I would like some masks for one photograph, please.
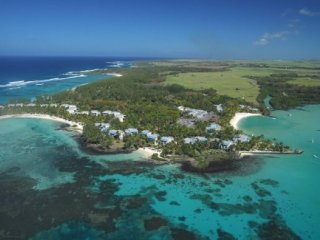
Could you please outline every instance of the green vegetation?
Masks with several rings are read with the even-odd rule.
[[[241,98],[251,103],[257,103],[256,99],[259,93],[259,88],[256,83],[256,82],[250,79],[243,77],[247,72],[246,69],[240,68],[232,68],[230,71],[216,72],[186,73],[171,75],[168,76],[165,83],[168,84],[178,84],[190,89],[201,90],[212,88],[216,90],[218,94],[227,96],[235,98]]]
[[[109,136],[101,132],[94,124],[90,123],[88,124],[86,124],[83,129],[83,137],[87,143],[94,144],[99,144],[104,148],[109,148],[112,144],[112,138]]]
[[[241,133],[230,126],[229,121],[237,111],[249,111],[258,105],[261,112],[268,113],[263,101],[266,96],[271,96],[271,106],[276,109],[284,109],[301,105],[320,102],[320,86],[312,86],[306,81],[318,81],[320,69],[316,63],[299,65],[295,62],[291,64],[284,62],[228,62],[166,61],[162,62],[137,62],[137,68],[118,70],[125,76],[96,82],[51,96],[39,97],[36,102],[37,106],[31,107],[26,106],[0,109],[0,114],[29,113],[43,113],[58,116],[72,121],[85,123],[83,138],[86,143],[100,146],[104,149],[136,149],[140,147],[158,147],[162,149],[161,157],[155,155],[151,158],[159,160],[169,156],[173,159],[178,155],[193,159],[200,168],[208,167],[209,161],[217,161],[231,158],[233,151],[247,150],[268,150],[285,151],[289,149],[281,143],[275,143],[262,137],[252,137],[249,142],[234,144],[228,151],[220,150],[222,140],[232,140],[234,136]],[[100,131],[93,123],[110,123],[110,129],[115,129],[121,132],[130,127],[136,128],[140,131],[148,130],[161,136],[174,136],[174,142],[165,145],[151,141],[141,134],[125,135],[123,139],[118,136],[114,138]],[[126,115],[125,121],[121,122],[111,116],[101,116],[70,114],[62,107],[39,107],[39,103],[75,104],[79,111],[97,110],[101,112],[107,110],[118,111]],[[205,110],[210,114],[209,119],[200,120],[178,110],[179,106]],[[184,144],[184,138],[196,136],[206,137],[208,141],[191,144]],[[206,128],[211,122],[215,122],[222,126],[222,131],[207,132]],[[191,127],[181,124],[180,119],[186,119],[195,122]],[[217,112],[216,104],[222,104],[223,112]],[[304,86],[295,84],[300,81]],[[245,109],[239,106],[246,105]]]
[[[318,78],[319,79],[305,78],[299,78],[297,79],[288,81],[289,84],[295,84],[300,86],[315,87],[320,87],[320,79]]]
[[[292,79],[298,79],[302,77],[295,73],[284,73],[282,74],[272,74],[266,77],[257,77],[251,76],[252,79],[256,80],[259,85],[261,90],[258,98],[258,102],[262,104],[265,97],[270,96],[272,97],[270,103],[274,109],[287,109],[296,107],[301,106],[307,104],[315,104],[320,102],[320,86],[301,86],[297,84],[291,84]]]

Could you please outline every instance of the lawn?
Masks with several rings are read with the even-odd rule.
[[[212,88],[217,90],[218,94],[225,95],[236,98],[243,98],[247,101],[256,104],[256,99],[259,93],[259,88],[254,80],[249,79],[243,76],[248,75],[253,75],[264,76],[270,74],[269,70],[263,69],[255,69],[255,71],[251,70],[251,68],[240,68],[234,67],[230,71],[218,72],[212,72],[190,73],[185,73],[174,75],[169,75],[166,80],[164,84],[178,84],[191,89],[200,90],[205,89]]]
[[[300,79],[291,80],[293,81],[288,81],[288,83],[293,84],[299,85],[300,86],[315,87],[319,87],[320,85],[320,79],[304,78],[298,78]]]
[[[184,73],[173,75],[168,75],[164,84],[178,84],[191,89],[199,90],[212,88],[217,90],[218,94],[225,95],[236,98],[243,98],[247,101],[256,104],[256,99],[259,93],[259,87],[254,80],[249,79],[245,76],[269,76],[272,74],[276,74],[295,73],[299,75],[299,79],[293,79],[289,83],[306,86],[320,86],[320,80],[308,78],[302,76],[309,75],[319,75],[320,62],[306,62],[274,61],[249,62],[242,61],[226,62],[225,66],[229,64],[230,70],[226,71],[210,72],[211,71],[203,72],[196,72]],[[169,62],[166,64],[179,64],[179,63],[185,67],[191,64],[194,68],[202,62],[189,62],[185,66],[183,62],[176,61],[178,62]],[[223,66],[223,64],[216,62],[205,62],[207,67],[211,64],[217,68],[219,66]],[[261,64],[261,66],[248,66],[253,63],[257,65]],[[267,65],[267,67],[263,67],[263,65]]]

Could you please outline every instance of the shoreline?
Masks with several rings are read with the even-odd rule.
[[[145,158],[147,159],[151,159],[152,155],[154,154],[158,154],[159,157],[161,153],[161,150],[148,147],[142,147],[144,148],[140,148],[133,152],[140,154]]]
[[[116,77],[121,77],[124,75],[117,73],[106,73],[106,75],[108,75]]]
[[[70,126],[65,129],[67,130],[71,130],[80,134],[84,133],[83,132],[83,125],[80,123],[75,122],[71,121],[58,117],[45,114],[33,114],[29,113],[27,114],[16,114],[4,115],[0,116],[0,120],[4,119],[17,118],[23,118],[36,119],[49,120],[64,123],[69,125]],[[156,153],[160,156],[161,152],[161,150],[148,147],[143,147],[131,152],[140,154],[143,158],[147,159],[151,159],[152,155]],[[124,153],[122,152],[118,151],[120,152],[118,153]],[[104,154],[108,154],[107,152]]]
[[[0,116],[0,121],[1,119],[20,118],[38,119],[49,120],[64,123],[69,125],[68,129],[69,129],[78,133],[82,134],[83,132],[83,125],[80,123],[75,122],[71,121],[58,117],[45,114],[33,114],[29,113],[27,114],[18,114],[6,115]]]
[[[255,116],[264,116],[260,113],[248,113],[238,112],[236,113],[235,113],[234,117],[230,120],[230,124],[235,130],[239,130],[239,124],[242,119]]]

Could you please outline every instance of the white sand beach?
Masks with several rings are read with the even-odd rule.
[[[143,157],[147,158],[151,158],[152,155],[156,153],[157,153],[159,157],[161,153],[161,150],[156,149],[147,147],[143,147],[145,148],[139,148],[136,152],[142,155],[143,155]]]
[[[235,127],[234,128],[234,129],[239,130],[239,129],[238,125],[241,120],[248,117],[257,116],[262,116],[262,114],[258,113],[240,113],[238,111],[230,121],[231,126]]]
[[[64,119],[59,117],[43,114],[14,114],[12,115],[6,115],[0,116],[0,121],[1,119],[16,118],[32,118],[48,120],[56,121],[68,124],[70,125],[71,129],[79,133],[82,133],[83,131],[83,125],[80,123],[75,122]]]
[[[107,73],[107,75],[109,75],[117,77],[121,77],[124,75],[117,73]]]

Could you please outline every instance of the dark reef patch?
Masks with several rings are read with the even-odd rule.
[[[262,179],[264,180],[260,180],[259,182],[264,185],[268,185],[274,187],[278,187],[279,183],[279,182],[276,181],[271,179]]]
[[[185,161],[181,163],[181,168],[183,171],[202,174],[207,173],[215,173],[216,175],[227,176],[245,176],[253,174],[259,171],[263,165],[264,161],[261,157],[257,156],[251,156],[249,157],[245,157],[241,159],[237,160],[232,160],[216,161],[210,162],[208,167],[201,168],[194,166],[189,162]]]
[[[128,209],[136,209],[141,207],[145,204],[147,203],[148,199],[144,197],[136,196],[138,197],[132,197],[129,199],[128,199],[126,207]]]
[[[171,205],[176,206],[180,206],[180,204],[179,203],[175,201],[171,201],[170,204]]]
[[[189,231],[183,229],[173,228],[171,229],[172,237],[175,240],[194,240],[198,239],[195,234]]]
[[[154,218],[144,220],[144,226],[145,230],[150,231],[158,230],[159,228],[163,226],[167,226],[167,221],[164,219],[160,217],[152,217]]]
[[[158,191],[160,192],[156,192],[155,195],[156,199],[159,201],[166,201],[165,195],[166,197],[167,193],[166,191]]]
[[[276,240],[284,240],[282,239],[291,240],[297,240],[302,239],[297,235],[290,229],[287,226],[283,221],[276,219],[272,219],[272,220],[257,226],[256,227],[255,231],[256,231],[259,238],[259,239],[264,240],[271,240],[269,239]]]
[[[236,240],[236,238],[231,234],[225,231],[220,228],[218,229],[217,230],[218,240]]]
[[[264,197],[271,196],[271,193],[265,189],[259,186],[257,182],[255,182],[251,184],[251,186],[255,192],[259,197]]]
[[[250,196],[246,195],[243,197],[243,200],[246,202],[252,202],[252,198]]]
[[[19,176],[19,169],[13,169],[7,173],[0,174],[0,239],[10,239],[14,237],[20,239],[50,239],[50,235],[58,239],[127,239],[128,235],[132,239],[149,239],[154,233],[165,239],[170,239],[173,232],[169,229],[175,229],[174,236],[192,236],[198,239],[205,239],[196,233],[184,230],[185,226],[172,224],[164,217],[155,212],[151,206],[155,196],[158,201],[165,201],[166,191],[161,191],[154,186],[142,189],[140,194],[132,196],[118,196],[114,193],[119,190],[120,184],[115,179],[101,180],[103,176],[117,174],[125,176],[132,174],[136,175],[143,174],[155,168],[154,164],[146,162],[128,161],[102,162],[100,164],[83,157],[79,158],[70,152],[64,155],[59,155],[59,158],[52,158],[52,163],[59,171],[74,173],[74,182],[65,184],[39,191],[32,188],[37,184],[35,180],[24,176]],[[173,175],[169,178],[183,179],[181,175]],[[178,202],[172,201],[172,204],[179,206]],[[184,220],[182,216],[180,221]],[[157,230],[154,232],[150,229]]]

